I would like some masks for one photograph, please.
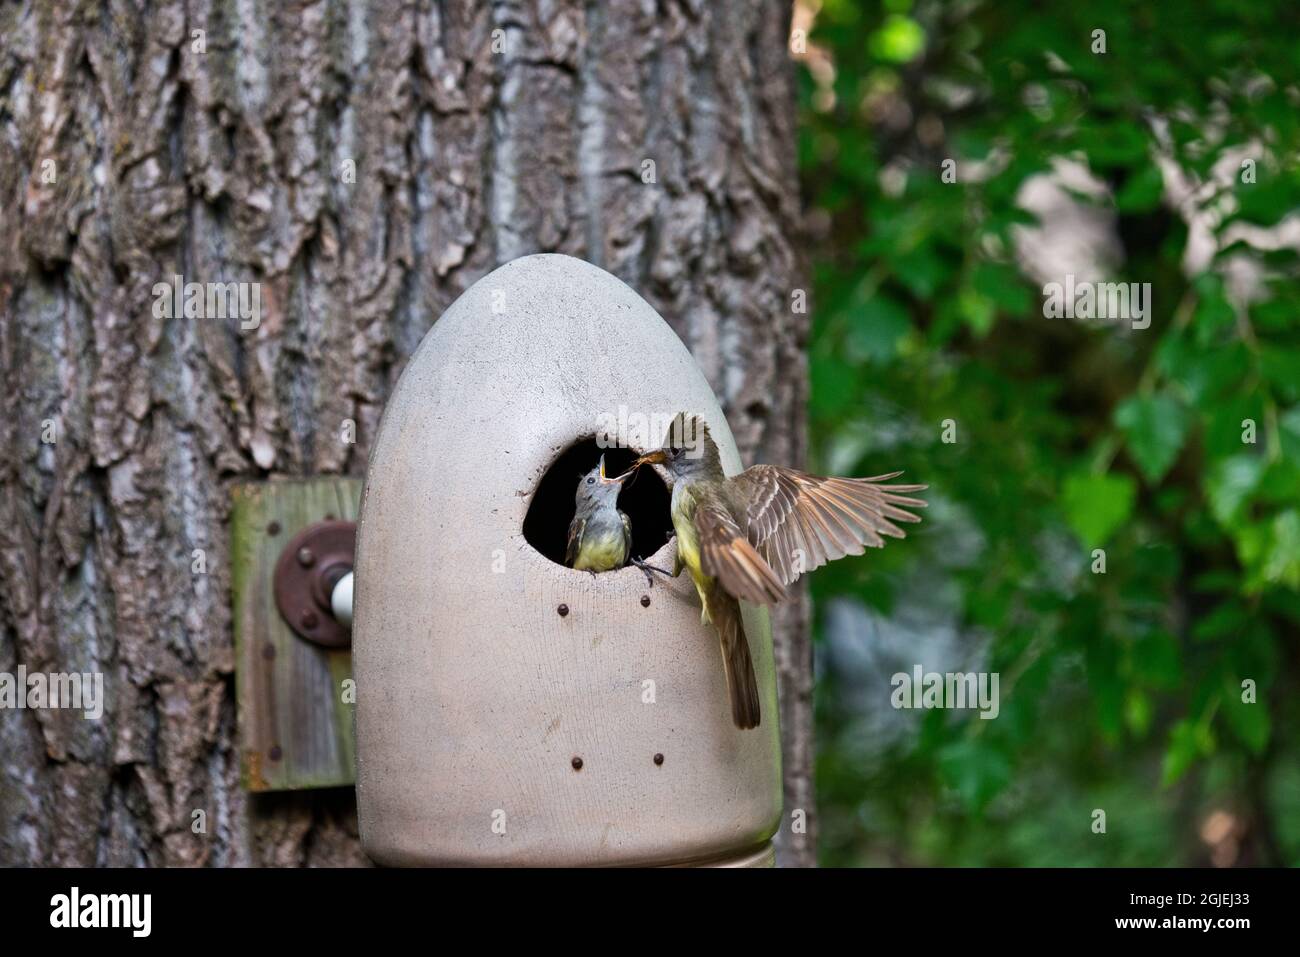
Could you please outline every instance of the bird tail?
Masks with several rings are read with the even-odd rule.
[[[707,613],[719,633],[723,661],[734,723],[739,729],[751,729],[759,726],[761,719],[759,692],[755,671],[743,625],[740,606],[735,598],[716,588],[708,601]]]

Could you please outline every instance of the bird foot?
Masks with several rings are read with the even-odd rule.
[[[632,563],[642,571],[646,575],[648,587],[653,587],[654,580],[651,572],[658,572],[668,577],[673,577],[670,572],[652,565],[638,558],[633,558]]]

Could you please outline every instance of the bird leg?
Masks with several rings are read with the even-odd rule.
[[[653,577],[650,572],[657,572],[669,577],[675,577],[668,571],[649,564],[641,559],[636,557],[632,557],[630,561],[647,576],[648,587],[653,587]]]

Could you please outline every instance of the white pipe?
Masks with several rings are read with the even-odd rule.
[[[345,627],[351,628],[353,620],[353,595],[354,573],[349,571],[335,585],[331,594],[331,607],[334,617]]]

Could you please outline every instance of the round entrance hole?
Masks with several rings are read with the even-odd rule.
[[[621,448],[600,449],[594,437],[588,437],[573,444],[555,460],[540,481],[525,516],[523,531],[526,540],[536,550],[555,563],[564,565],[568,530],[576,511],[575,497],[581,478],[598,464],[601,454],[605,455],[607,476],[618,476],[629,468],[637,455],[632,450]],[[672,533],[669,490],[653,468],[643,467],[623,484],[618,500],[618,508],[628,516],[632,527],[632,556],[646,561],[664,545]]]

